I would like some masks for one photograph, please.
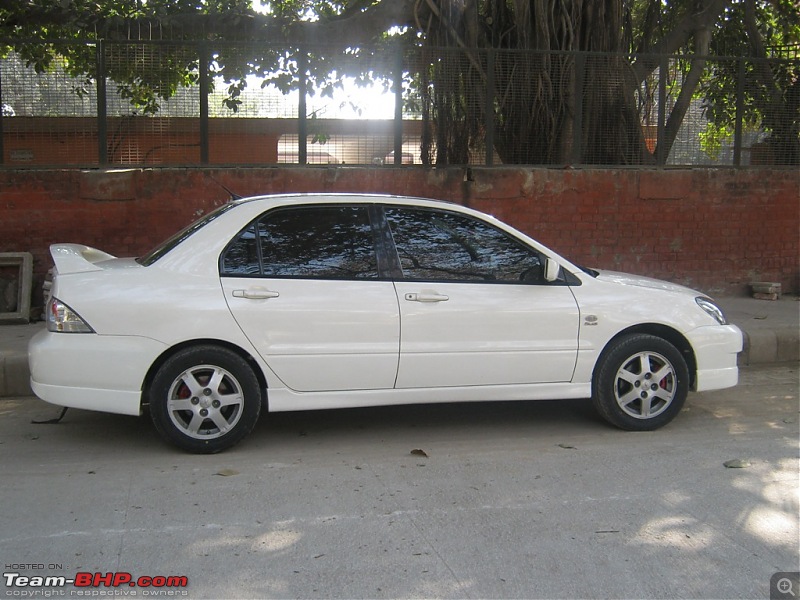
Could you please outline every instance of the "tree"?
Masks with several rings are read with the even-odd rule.
[[[250,0],[68,0],[33,0],[0,8],[0,35],[31,64],[44,71],[60,59],[69,73],[89,82],[95,73],[95,49],[89,46],[58,46],[44,40],[86,38],[121,41],[148,39],[203,40],[214,48],[210,58],[216,73],[228,83],[228,106],[234,111],[248,74],[263,76],[285,89],[301,85],[300,70],[329,89],[345,74],[355,74],[364,79],[395,72],[394,61],[387,57],[387,49],[406,48],[407,85],[428,124],[423,135],[423,156],[432,164],[464,164],[473,150],[490,142],[503,162],[537,164],[646,164],[665,159],[692,99],[705,93],[710,121],[722,129],[728,126],[737,83],[706,57],[742,30],[747,54],[759,58],[749,67],[761,91],[747,118],[759,121],[780,144],[797,143],[797,65],[777,69],[768,59],[767,48],[780,38],[786,43],[800,43],[800,17],[792,0],[540,0],[275,0],[264,13],[254,10]],[[158,111],[159,99],[168,98],[180,87],[198,82],[199,62],[195,48],[177,43],[141,46],[107,45],[106,73],[142,112]],[[663,54],[682,55],[682,88],[667,119],[659,148],[652,154],[646,145],[636,100],[646,80],[661,71]],[[148,76],[132,67],[143,60],[160,66]],[[223,42],[259,43],[251,45],[228,45]],[[787,160],[800,160],[790,152]]]
[[[712,72],[701,81],[700,94],[704,100],[707,115],[717,134],[730,136],[735,127],[738,99],[743,123],[768,133],[766,144],[770,148],[771,160],[777,164],[800,165],[800,35],[800,10],[792,0],[778,0],[768,3],[745,0],[731,6],[725,15],[725,22],[712,41],[711,52],[715,54],[751,57],[746,61],[719,61]]]

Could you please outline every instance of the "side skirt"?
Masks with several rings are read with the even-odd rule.
[[[483,386],[434,388],[315,392],[300,393],[284,388],[268,388],[268,403],[270,412],[276,412],[397,405],[460,402],[513,401],[533,400],[578,399],[591,397],[591,383],[551,383],[532,385]]]

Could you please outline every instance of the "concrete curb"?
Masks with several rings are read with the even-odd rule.
[[[739,366],[762,365],[772,363],[780,363],[800,361],[800,332],[784,330],[780,331],[770,330],[760,330],[752,332],[744,332],[744,348],[738,359]]]
[[[29,380],[30,375],[29,370],[27,354],[21,355],[17,353],[0,355],[0,397],[19,396],[25,396],[32,395]]]
[[[729,320],[739,326],[744,335],[744,347],[738,362],[740,366],[759,365],[800,361],[800,302],[794,297],[788,296],[776,301],[769,301],[750,298],[724,298],[718,299]]]
[[[27,396],[32,395],[29,382],[30,374],[28,362],[27,348],[30,340],[35,334],[45,328],[45,323],[6,325],[0,326],[0,397],[17,396]]]

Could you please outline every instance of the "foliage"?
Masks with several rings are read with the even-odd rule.
[[[643,164],[656,160],[644,143],[641,114],[653,110],[652,82],[659,60],[643,54],[680,54],[681,90],[667,122],[667,138],[655,154],[665,160],[692,96],[702,99],[710,125],[702,139],[709,152],[735,124],[737,95],[745,94],[743,120],[766,129],[778,144],[799,147],[786,160],[800,162],[800,79],[796,63],[771,60],[779,47],[800,43],[800,15],[795,0],[388,0],[276,0],[254,7],[249,0],[31,0],[0,5],[0,39],[8,40],[0,55],[13,49],[38,73],[61,69],[76,81],[77,94],[91,89],[100,57],[107,76],[138,114],[155,114],[164,100],[199,82],[201,65],[210,69],[209,85],[222,80],[224,108],[235,113],[242,106],[244,90],[256,78],[283,91],[298,90],[331,96],[346,75],[366,85],[376,80],[391,82],[398,53],[404,51],[403,91],[409,108],[420,112],[425,124],[422,155],[430,164],[462,164],[487,143],[487,124],[494,130],[494,148],[504,162],[537,163]],[[703,54],[756,57],[745,65],[746,89],[742,92],[742,74],[735,61],[705,61]],[[609,53],[578,60],[574,52]],[[134,44],[139,40],[157,40],[152,44]]]
[[[699,133],[700,143],[701,148],[707,155],[713,159],[717,158],[721,151],[724,142],[732,139],[734,133],[733,130],[726,126],[720,126],[710,122],[704,130]]]
[[[704,139],[708,142],[718,139],[720,132],[733,131],[736,122],[738,105],[743,128],[764,129],[769,135],[767,142],[775,147],[775,159],[786,164],[800,164],[800,34],[800,11],[793,0],[777,0],[773,2],[751,2],[757,33],[748,29],[748,18],[745,1],[733,3],[724,15],[724,23],[718,28],[712,41],[711,52],[722,56],[753,57],[745,61],[731,59],[718,61],[709,67],[697,94],[703,101],[704,112],[710,123]]]

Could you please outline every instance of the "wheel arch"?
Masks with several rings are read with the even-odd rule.
[[[594,375],[601,364],[603,358],[610,348],[621,338],[637,334],[646,334],[661,338],[674,346],[681,354],[686,362],[689,374],[689,389],[694,389],[696,384],[697,363],[694,351],[688,339],[677,330],[667,325],[651,323],[635,325],[620,331],[606,343],[598,358],[593,370],[592,384],[594,388],[595,379]]]
[[[259,382],[262,398],[262,408],[268,411],[268,385],[262,369],[253,356],[236,344],[213,338],[200,338],[182,342],[167,349],[153,362],[145,376],[142,386],[141,400],[140,402],[142,407],[149,405],[149,391],[155,376],[162,365],[172,356],[184,349],[195,346],[207,345],[220,347],[236,353],[249,364]]]

